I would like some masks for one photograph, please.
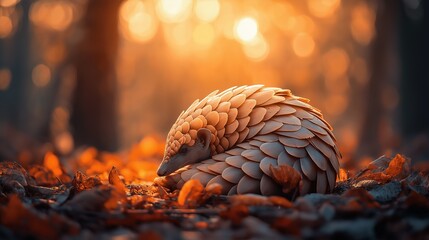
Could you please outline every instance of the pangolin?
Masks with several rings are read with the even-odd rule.
[[[336,140],[332,132],[332,127],[324,120],[320,111],[308,104],[309,100],[293,95],[290,90],[259,85],[232,87],[220,93],[214,91],[200,101],[194,101],[188,109],[182,112],[168,133],[164,157],[157,171],[158,176],[166,176],[157,179],[158,183],[173,189],[180,189],[187,180],[197,179],[205,186],[215,183],[221,184],[223,193],[229,195],[251,193],[266,195],[274,195],[281,194],[281,188],[274,180],[269,166],[289,165],[301,174],[302,178],[298,194],[303,195],[311,192],[326,193],[333,190],[339,169],[339,159],[341,155],[336,145]]]

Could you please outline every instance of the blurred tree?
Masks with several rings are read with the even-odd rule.
[[[382,95],[387,85],[395,84],[394,76],[398,74],[397,68],[391,66],[396,66],[397,32],[396,30],[398,13],[398,4],[399,0],[388,2],[381,0],[377,2],[376,31],[376,36],[372,44],[370,53],[369,64],[371,68],[371,75],[363,97],[361,95],[361,100],[365,102],[365,108],[363,112],[363,119],[360,132],[359,146],[356,152],[357,159],[364,155],[375,156],[382,154],[385,146],[391,147],[391,144],[386,142],[393,140],[383,135],[382,128],[386,127],[385,121],[389,115],[387,109],[383,106]]]
[[[117,110],[116,106],[117,100],[116,92],[115,61],[117,53],[118,39],[118,10],[122,0],[92,0],[88,2],[86,14],[82,22],[83,36],[76,50],[76,55],[72,58],[76,67],[76,75],[77,79],[73,105],[71,124],[73,129],[76,144],[92,145],[103,150],[115,150],[117,146]]]
[[[399,34],[400,38],[401,81],[400,86],[401,99],[400,103],[402,135],[405,141],[403,143],[409,153],[418,158],[429,159],[429,56],[429,1],[402,1],[402,5],[400,13],[400,30]]]

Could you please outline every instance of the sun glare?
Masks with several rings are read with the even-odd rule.
[[[250,17],[244,17],[237,21],[235,27],[235,33],[237,38],[242,41],[246,43],[248,43],[255,39],[258,33],[258,24],[256,20],[254,18]]]

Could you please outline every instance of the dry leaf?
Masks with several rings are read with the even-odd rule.
[[[199,203],[201,199],[204,188],[202,184],[197,180],[196,179],[192,179],[188,181],[184,184],[184,185],[180,191],[178,198],[178,204],[183,207],[195,208]]]
[[[63,173],[62,169],[61,168],[60,162],[57,156],[53,153],[49,151],[45,154],[44,160],[44,164],[43,162],[44,167],[45,167],[53,173],[56,177],[60,177]]]
[[[410,159],[406,158],[405,156],[398,154],[390,161],[390,162],[387,169],[383,172],[393,178],[398,179],[402,179],[408,176],[410,172]]]
[[[116,189],[111,186],[107,185],[101,185],[85,191],[83,191],[77,194],[70,200],[63,205],[63,208],[70,210],[71,212],[76,211],[83,211],[96,212],[101,211],[105,209],[114,209],[117,207],[117,203],[120,199],[116,196],[117,192]]]
[[[60,185],[61,183],[57,177],[55,176],[53,172],[45,167],[40,165],[35,165],[37,166],[33,166],[29,171],[29,174],[34,178],[37,184],[36,185],[49,187],[56,186]]]
[[[126,189],[125,185],[122,181],[119,176],[119,172],[117,168],[113,166],[110,172],[109,173],[109,178],[108,176],[109,182],[109,183],[116,187],[118,191],[125,195],[126,191]]]
[[[270,165],[270,170],[273,176],[273,179],[279,184],[283,187],[283,192],[287,194],[297,189],[301,180],[301,174],[298,172],[293,168],[287,165],[283,165],[277,166]]]
[[[51,213],[47,215],[37,212],[32,208],[22,203],[20,199],[16,195],[12,195],[7,206],[0,208],[0,224],[14,230],[21,238],[28,237],[32,239],[34,238],[41,239],[59,239],[63,235],[76,235],[79,231],[79,225],[70,221],[66,218],[56,213]]]
[[[220,195],[222,193],[222,189],[223,189],[222,185],[221,185],[217,183],[212,183],[214,184],[211,184],[207,186],[206,186],[205,190],[207,194],[212,195]]]
[[[338,175],[337,182],[346,181],[348,179],[348,175],[345,169],[341,168],[340,167]]]
[[[94,188],[94,187],[102,185],[101,181],[97,176],[95,177],[87,177],[86,175],[79,171],[77,171],[72,182],[73,185],[77,193],[85,190]]]
[[[270,206],[274,204],[267,198],[267,197],[255,194],[244,194],[242,195],[234,195],[229,197],[229,199],[233,206],[236,205],[243,205],[248,206],[257,205],[261,205]]]

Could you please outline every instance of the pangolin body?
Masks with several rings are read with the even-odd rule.
[[[281,194],[281,187],[273,180],[270,166],[289,165],[301,174],[302,180],[299,191],[301,195],[312,192],[325,193],[332,191],[339,169],[339,160],[341,156],[337,148],[331,126],[324,120],[320,111],[308,104],[309,100],[293,95],[290,90],[278,88],[266,87],[262,85],[232,87],[222,92],[214,91],[200,101],[196,100],[187,110],[181,113],[168,134],[164,158],[158,170],[158,175],[165,176],[157,181],[171,188],[181,188],[185,182],[191,179],[197,179],[204,185],[219,183],[223,188],[223,194],[236,194],[253,193],[265,195]]]

